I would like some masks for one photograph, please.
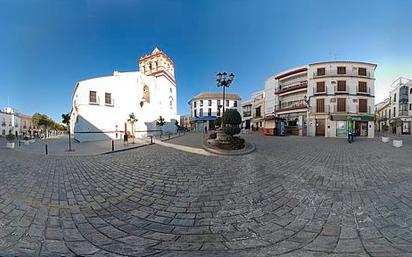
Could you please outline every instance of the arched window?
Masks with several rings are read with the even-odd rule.
[[[149,89],[147,85],[146,84],[143,88],[143,101],[149,103],[150,103],[150,93]]]

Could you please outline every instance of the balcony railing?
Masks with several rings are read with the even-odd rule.
[[[307,108],[307,106],[306,102],[302,101],[295,101],[297,102],[292,102],[289,104],[280,106],[276,106],[275,110],[278,112],[292,110],[298,109],[302,109]]]
[[[338,93],[343,94],[349,93],[348,92],[348,85],[345,86],[345,90],[339,90],[339,88],[336,84],[334,87],[334,90],[335,94],[340,94]]]
[[[365,91],[359,91],[359,87],[357,87],[357,94],[371,95],[370,94],[370,87],[367,87],[366,93]]]
[[[286,86],[288,87],[283,86],[280,88],[275,90],[275,94],[280,94],[296,90],[300,89],[307,88],[307,83],[306,81],[304,82],[300,82],[302,83],[295,84],[291,86]]]
[[[313,72],[313,77],[316,78],[326,77],[330,76],[337,77],[356,77],[369,78],[373,78],[371,74],[371,72],[366,71],[366,75],[360,75],[357,70],[349,71],[351,70],[346,70],[346,72],[345,74],[341,74],[336,71],[338,70],[326,70],[324,75],[318,75],[317,72]]]
[[[247,111],[249,112],[243,112],[243,116],[246,117],[250,117],[252,115],[251,112],[252,111]]]

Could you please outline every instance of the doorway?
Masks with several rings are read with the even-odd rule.
[[[368,135],[368,122],[366,121],[357,121],[356,120],[355,125],[356,136],[367,137]]]
[[[323,119],[316,119],[316,130],[315,135],[318,136],[325,136],[325,120]]]

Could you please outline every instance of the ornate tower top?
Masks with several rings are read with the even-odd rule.
[[[170,80],[176,85],[175,79],[175,75],[174,71],[175,67],[173,61],[169,57],[156,47],[150,54],[144,56],[139,59],[139,71],[144,74],[150,76],[154,76],[158,77],[160,76],[164,76]]]

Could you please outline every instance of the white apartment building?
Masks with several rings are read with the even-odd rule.
[[[209,130],[215,129],[215,121],[217,117],[222,117],[223,105],[225,105],[225,109],[233,108],[238,110],[241,114],[241,107],[240,103],[241,99],[238,94],[228,93],[225,94],[225,100],[223,103],[223,97],[222,93],[214,92],[202,92],[191,99],[188,103],[191,109],[191,119],[193,126],[195,130],[201,132],[205,130],[205,126]]]
[[[400,118],[402,122],[401,131],[399,131],[403,134],[411,134],[412,110],[412,80],[404,77],[400,77],[392,83],[390,92],[389,93],[389,100],[388,121],[390,126],[394,118]],[[393,133],[396,133],[396,128],[391,125],[389,130]]]
[[[1,135],[4,136],[9,135],[7,134],[19,135],[21,131],[21,119],[18,114],[13,108],[7,107],[0,111],[0,125]]]
[[[242,124],[242,128],[249,130],[251,129],[252,111],[252,101],[250,98],[249,100],[243,101],[242,100],[241,107]]]
[[[268,78],[265,83],[266,98],[265,103],[265,129],[274,130],[274,134],[279,134],[279,130],[284,130],[288,135],[338,137],[347,137],[348,121],[353,123],[357,136],[374,137],[374,72],[376,68],[376,64],[362,62],[340,61],[332,61],[309,64],[284,71]]]
[[[138,137],[143,137],[149,134],[155,134],[161,131],[175,133],[177,129],[174,122],[179,120],[177,113],[177,90],[174,71],[175,67],[173,61],[156,47],[150,54],[140,58],[138,62],[139,70],[132,72],[114,72],[112,76],[100,77],[80,81],[76,84],[72,99],[71,124],[71,129],[75,139],[81,142],[112,139],[120,139],[125,133]],[[161,115],[167,123],[162,127],[156,126],[156,121]],[[128,120],[132,112],[137,120],[133,126]]]

